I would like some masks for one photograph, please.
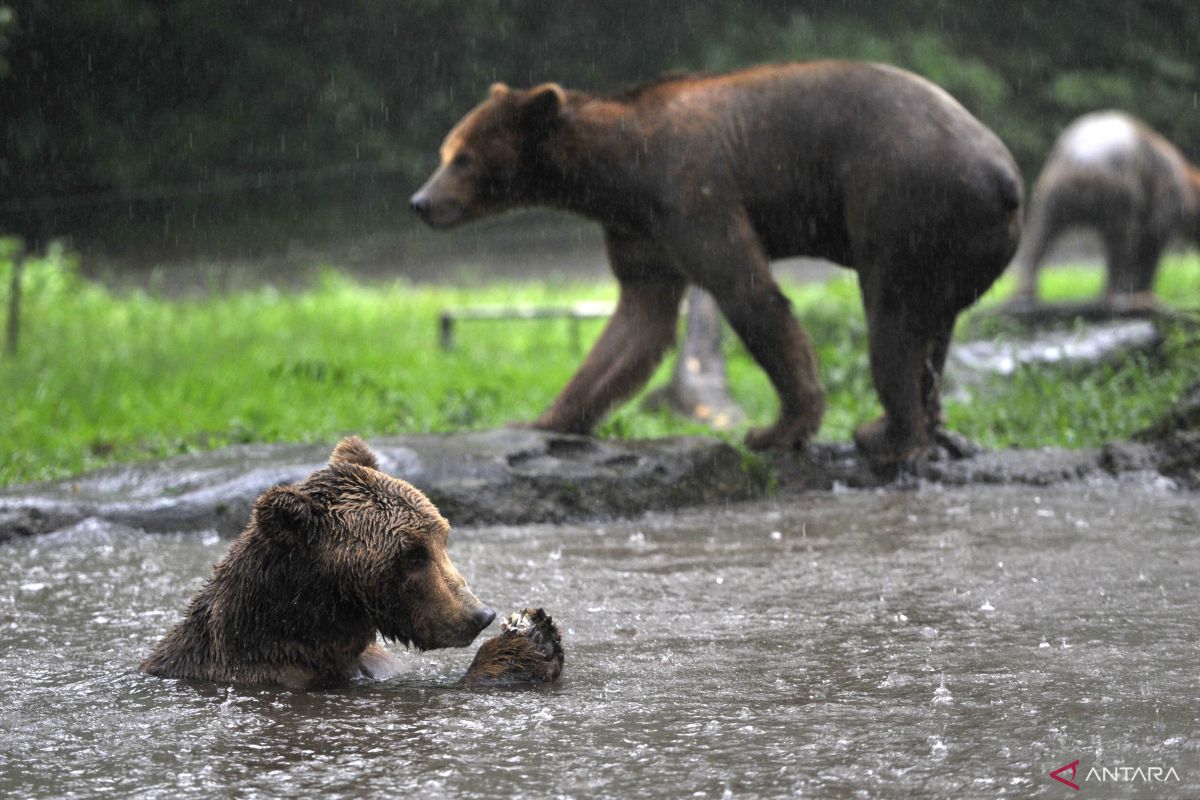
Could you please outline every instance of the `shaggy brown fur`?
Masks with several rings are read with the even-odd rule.
[[[378,635],[423,649],[468,645],[495,617],[472,593],[444,550],[450,527],[430,501],[411,485],[380,472],[376,457],[361,439],[352,436],[338,444],[328,465],[297,485],[275,487],[259,497],[248,525],[214,569],[212,577],[191,601],[184,618],[161,641],[141,667],[156,676],[245,684],[271,684],[303,689],[336,685],[356,677],[388,678],[400,665],[377,641]]]
[[[559,633],[551,618],[541,609],[527,608],[506,618],[502,624],[502,634],[486,641],[479,649],[463,680],[469,686],[516,686],[524,684],[550,683],[558,680],[563,669],[564,656]]]
[[[882,65],[838,60],[759,67],[729,74],[686,76],[659,80],[626,95],[604,96],[565,90],[555,83],[519,91],[500,84],[449,133],[441,149],[441,165],[410,201],[415,212],[438,228],[518,206],[549,205],[586,215],[603,225],[611,267],[620,284],[619,307],[583,365],[536,426],[557,431],[587,433],[611,407],[641,388],[674,338],[679,302],[689,281],[710,292],[740,338],[771,380],[781,403],[776,423],[748,434],[753,448],[803,446],[818,429],[825,405],[815,350],[769,271],[770,259],[804,255],[825,258],[858,271],[868,321],[870,366],[886,416],[858,430],[856,443],[875,464],[895,464],[923,451],[941,423],[938,387],[956,315],[987,289],[1008,263],[1018,240],[1022,186],[1013,158],[998,138],[944,91],[916,75]]]
[[[1109,111],[1085,115],[1068,127],[1059,138],[1044,167],[1032,194],[1027,232],[1017,257],[1018,285],[1013,305],[1026,308],[1036,302],[1037,273],[1050,246],[1061,233],[1076,227],[1092,228],[1101,236],[1106,252],[1108,278],[1104,302],[1114,310],[1152,310],[1158,306],[1152,287],[1162,253],[1175,235],[1185,236],[1200,244],[1200,175],[1174,146],[1139,120],[1122,113]]]

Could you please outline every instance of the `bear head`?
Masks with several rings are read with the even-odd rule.
[[[409,202],[411,207],[431,227],[444,228],[521,205],[540,201],[539,188],[549,184],[543,175],[549,167],[545,153],[545,145],[560,127],[567,98],[565,91],[558,84],[550,83],[526,90],[511,89],[500,83],[491,86],[488,99],[470,112],[449,132],[440,149],[440,166]]]
[[[316,472],[296,488],[311,503],[294,518],[315,534],[316,561],[332,572],[333,582],[351,595],[383,637],[422,649],[466,646],[494,619],[495,613],[476,598],[445,551],[451,526],[422,492],[406,482],[381,472],[375,455],[360,438],[348,437],[338,444],[326,469]]]
[[[225,621],[217,637],[219,649],[229,652],[257,651],[269,638],[334,644],[352,630],[372,640],[376,630],[386,638],[424,649],[466,646],[494,619],[495,613],[476,598],[445,551],[451,526],[420,490],[381,471],[375,454],[356,436],[340,441],[327,466],[297,484],[272,488],[257,500],[249,526],[214,572],[213,618]]]

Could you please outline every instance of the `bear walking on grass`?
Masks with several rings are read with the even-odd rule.
[[[375,454],[356,436],[339,442],[328,465],[296,485],[275,487],[258,498],[248,525],[189,604],[184,619],[164,637],[141,667],[155,676],[306,689],[339,685],[357,677],[386,678],[398,671],[399,661],[376,642],[378,635],[423,649],[466,646],[494,620],[495,612],[479,602],[445,552],[450,525],[422,492],[380,471]]]
[[[1032,192],[1027,232],[1017,257],[1018,285],[1012,305],[1016,309],[1031,308],[1037,301],[1037,274],[1048,250],[1060,234],[1073,227],[1090,227],[1100,234],[1106,251],[1107,281],[1103,303],[1114,311],[1153,311],[1159,306],[1152,287],[1162,253],[1173,238],[1181,235],[1200,245],[1200,172],[1190,165],[1175,147],[1142,122],[1118,111],[1089,113],[1072,123],[1058,139]]]
[[[776,423],[748,434],[748,444],[757,449],[802,447],[819,429],[825,403],[815,350],[769,271],[772,258],[818,256],[857,270],[867,317],[871,371],[885,415],[856,431],[858,448],[876,465],[890,467],[918,456],[938,435],[942,423],[938,389],[956,317],[991,285],[1013,255],[1019,234],[1022,185],[1014,160],[999,139],[943,90],[916,75],[884,65],[831,60],[760,67],[727,74],[669,77],[612,97],[567,90],[551,82],[526,91],[495,84],[488,99],[464,117],[443,141],[440,167],[411,199],[411,206],[429,225],[441,228],[518,206],[545,205],[582,214],[602,224],[612,270],[620,285],[618,307],[587,359],[535,426],[554,431],[588,433],[607,411],[642,387],[673,340],[681,297],[690,282],[708,291],[778,393],[780,408]]]

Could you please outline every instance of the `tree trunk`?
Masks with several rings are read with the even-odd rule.
[[[686,331],[670,384],[648,395],[644,405],[650,409],[666,407],[677,413],[697,420],[719,430],[735,427],[744,420],[744,413],[728,394],[725,363],[721,349],[721,341],[724,324],[716,303],[710,295],[694,286],[689,292],[687,300]]]

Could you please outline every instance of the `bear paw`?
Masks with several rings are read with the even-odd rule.
[[[745,444],[749,449],[759,451],[771,449],[783,450],[804,448],[815,431],[815,427],[809,420],[798,418],[782,418],[771,426],[753,429],[745,436]]]
[[[894,474],[903,467],[913,464],[924,455],[928,445],[924,438],[916,434],[897,431],[895,426],[890,423],[885,414],[877,419],[859,426],[854,435],[855,444],[860,455],[866,459],[873,470],[878,474]]]
[[[465,684],[473,686],[518,686],[556,682],[561,674],[564,658],[560,635],[550,616],[541,609],[528,608],[511,614],[501,623],[501,634],[485,642],[479,649],[463,680]]]

